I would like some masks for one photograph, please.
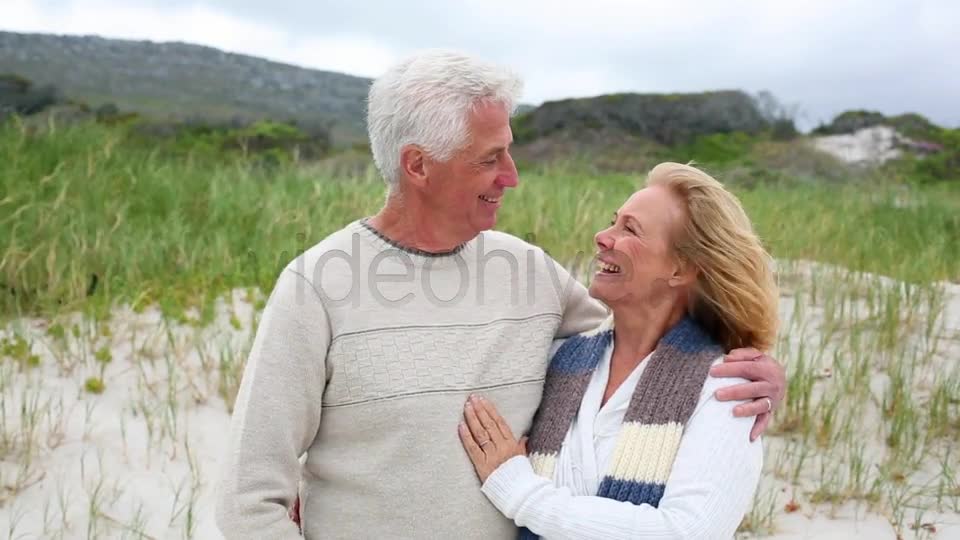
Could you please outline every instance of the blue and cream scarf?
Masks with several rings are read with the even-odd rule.
[[[598,489],[597,496],[638,504],[646,503],[658,507],[677,452],[685,425],[695,409],[711,365],[723,352],[722,348],[690,318],[684,318],[661,339],[642,374],[632,397],[619,433],[614,456]],[[552,479],[563,441],[575,418],[594,371],[613,339],[613,321],[611,317],[595,330],[569,338],[555,353],[548,368],[542,401],[534,419],[528,442],[529,457],[535,471],[540,475]],[[520,539],[533,539],[538,537],[527,529],[521,529]]]

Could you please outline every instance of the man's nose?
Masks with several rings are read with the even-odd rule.
[[[515,163],[509,153],[506,153],[501,171],[497,178],[496,182],[499,186],[512,188],[517,186],[519,182],[518,172]]]

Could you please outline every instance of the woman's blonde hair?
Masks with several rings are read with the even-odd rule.
[[[669,188],[684,201],[687,212],[686,221],[673,246],[683,262],[693,264],[698,270],[697,284],[689,306],[690,314],[728,350],[747,346],[766,351],[774,344],[778,323],[778,290],[771,266],[771,258],[763,247],[738,199],[707,173],[691,166],[666,161],[651,169],[647,179],[647,186],[659,185]]]

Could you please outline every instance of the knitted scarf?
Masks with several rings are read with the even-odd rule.
[[[711,365],[724,351],[692,319],[684,318],[661,339],[642,374],[627,409],[610,466],[599,486],[597,496],[639,504],[645,503],[657,507],[673,464],[685,425],[697,404]],[[613,321],[611,317],[596,330],[568,338],[554,355],[548,368],[542,401],[534,419],[528,442],[529,457],[535,471],[540,475],[552,479],[563,441],[577,413],[594,370],[613,339]],[[524,528],[520,534],[520,539],[534,539],[538,536]]]

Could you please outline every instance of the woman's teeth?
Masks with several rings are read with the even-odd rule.
[[[614,264],[606,263],[601,261],[599,264],[600,267],[603,272],[612,273],[620,273],[620,267]]]
[[[499,196],[496,198],[484,196],[485,195],[480,195],[479,198],[484,201],[490,203],[497,204],[500,200]]]

